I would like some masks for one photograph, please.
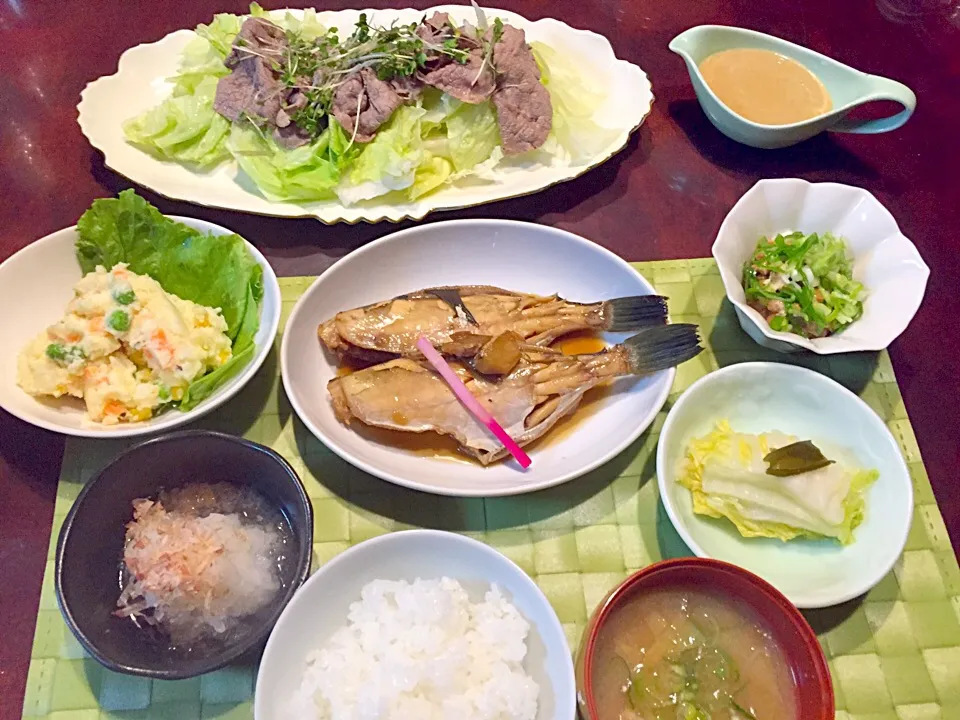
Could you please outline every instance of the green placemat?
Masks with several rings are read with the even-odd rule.
[[[747,360],[787,361],[813,367],[857,391],[877,411],[897,437],[910,468],[916,495],[914,521],[905,552],[892,573],[861,601],[807,614],[819,635],[833,673],[839,718],[854,720],[960,720],[960,571],[933,496],[887,353],[847,357],[786,356],[767,351],[753,343],[739,327],[712,259],[637,264],[638,269],[669,297],[673,321],[700,323],[709,351],[679,369],[671,398],[651,429],[618,458],[586,476],[550,490],[513,498],[459,499],[427,495],[399,488],[360,472],[338,458],[308,433],[292,412],[280,385],[276,350],[243,393],[198,425],[232,432],[272,446],[291,461],[305,483],[314,507],[314,567],[358,542],[389,531],[418,526],[455,530],[480,538],[508,555],[533,577],[552,602],[575,649],[587,617],[607,591],[632,572],[664,557],[689,554],[659,505],[654,460],[657,435],[674,398],[699,377],[720,366]],[[24,715],[52,720],[118,718],[190,720],[194,718],[251,719],[254,667],[233,667],[187,681],[154,681],[111,673],[87,656],[61,620],[53,592],[53,556],[60,525],[83,482],[129,443],[69,440],[66,445],[26,692]],[[282,278],[283,321],[312,278]]]

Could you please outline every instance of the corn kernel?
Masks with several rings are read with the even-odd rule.
[[[184,394],[184,387],[172,387],[170,391],[171,397],[174,400],[178,401],[182,399]]]
[[[148,419],[152,416],[152,412],[150,408],[138,408],[130,411],[129,414],[131,421],[143,421]]]

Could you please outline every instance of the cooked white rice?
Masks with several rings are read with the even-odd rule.
[[[455,580],[444,578],[437,580],[394,581],[376,580],[362,588],[361,600],[350,605],[347,626],[338,630],[323,647],[310,654],[299,691],[294,700],[292,717],[322,720],[533,720],[537,714],[538,684],[523,670],[529,624],[493,584],[482,602],[472,603],[463,587]]]

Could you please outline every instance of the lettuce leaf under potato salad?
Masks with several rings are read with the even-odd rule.
[[[232,123],[212,109],[218,80],[231,72],[223,63],[245,18],[237,15],[219,13],[209,25],[198,25],[196,36],[185,48],[170,96],[158,106],[123,123],[128,141],[158,157],[207,171],[233,158],[268,200],[300,203],[337,199],[346,205],[376,198],[400,202],[414,200],[464,178],[487,182],[503,157],[497,117],[491,99],[473,106],[428,87],[414,105],[401,106],[368,144],[353,142],[337,122],[332,122],[310,143],[292,150],[279,146],[272,136],[248,122]],[[561,164],[579,163],[605,149],[621,131],[600,127],[591,118],[601,98],[575,59],[536,41],[531,46],[553,106],[552,130],[545,146],[531,153],[538,162]],[[269,18],[292,37],[309,41],[327,34],[313,10],[305,10],[301,20],[288,13],[269,13],[253,3],[250,15]]]
[[[78,219],[76,250],[78,261],[84,274],[91,272],[99,265],[110,268],[119,263],[126,263],[131,271],[152,277],[166,292],[207,307],[219,308],[228,328],[227,333],[232,343],[232,357],[224,365],[191,383],[179,404],[181,410],[190,410],[226,382],[251,361],[255,350],[254,338],[259,327],[259,309],[263,294],[262,269],[249,252],[243,239],[235,234],[217,236],[200,231],[166,217],[131,190],[125,190],[116,199],[99,199]]]
[[[694,513],[730,520],[743,537],[768,537],[786,541],[801,537],[834,539],[845,545],[854,541],[854,529],[863,521],[865,511],[864,492],[879,476],[878,471],[857,468],[838,462],[787,477],[770,474],[766,460],[772,451],[795,443],[797,438],[775,432],[752,435],[734,432],[727,422],[720,422],[712,432],[691,442],[678,468],[677,482],[691,491]]]

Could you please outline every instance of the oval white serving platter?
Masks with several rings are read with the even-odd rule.
[[[609,87],[605,101],[596,108],[594,116],[599,125],[620,131],[608,146],[594,156],[576,164],[547,166],[513,159],[500,164],[490,182],[448,186],[415,202],[368,202],[348,207],[335,200],[300,204],[269,201],[255,190],[253,184],[232,160],[208,172],[199,172],[173,162],[160,160],[126,142],[122,128],[123,122],[155,106],[168,96],[172,86],[166,79],[176,74],[183,49],[197,35],[191,30],[177,30],[157,42],[136,46],[121,55],[117,73],[90,82],[81,94],[78,123],[92,145],[103,152],[107,167],[166,197],[207,206],[280,217],[315,217],[325,223],[417,220],[436,210],[468,207],[530,194],[575,178],[607,160],[622,149],[650,111],[653,100],[650,82],[641,68],[616,57],[608,40],[599,34],[574,28],[552,18],[531,21],[515,13],[497,9],[484,9],[489,20],[496,17],[525,31],[528,42],[539,41],[582,59],[581,64],[593,87]],[[435,11],[448,12],[456,21],[477,20],[470,5],[445,5],[423,10],[407,9],[319,11],[318,20],[328,27],[348,28],[353,26],[363,11],[371,24],[411,23]],[[287,12],[301,17],[303,10],[277,10],[277,14]]]

